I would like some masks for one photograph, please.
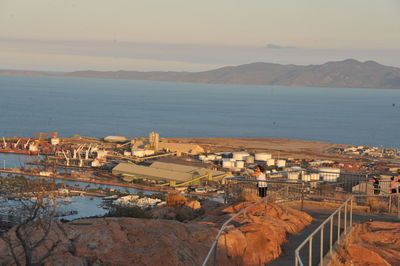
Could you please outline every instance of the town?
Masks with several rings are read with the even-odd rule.
[[[400,163],[389,159],[395,159],[399,151],[395,149],[381,149],[378,154],[376,148],[347,146],[331,147],[324,154],[336,154],[336,158],[301,158],[301,153],[294,157],[284,157],[279,153],[242,147],[230,149],[229,151],[189,142],[182,142],[161,138],[157,132],[151,132],[148,137],[138,137],[130,138],[119,136],[108,136],[101,139],[76,135],[71,138],[59,138],[57,132],[49,133],[35,133],[37,137],[27,138],[14,137],[10,138],[3,137],[0,146],[0,152],[14,154],[29,155],[26,163],[19,168],[9,168],[5,159],[1,171],[5,173],[98,183],[136,188],[153,191],[177,190],[192,193],[210,193],[217,197],[223,195],[223,185],[226,179],[235,176],[247,176],[252,173],[257,165],[264,165],[267,174],[271,180],[311,182],[319,184],[336,182],[346,174],[362,173],[367,174],[379,174],[383,181],[389,181],[390,177],[396,174],[400,168]],[[382,155],[377,159],[376,154]],[[354,157],[347,157],[350,153]]]

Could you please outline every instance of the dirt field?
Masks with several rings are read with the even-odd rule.
[[[236,151],[245,150],[251,152],[267,152],[272,154],[276,158],[280,157],[285,158],[292,157],[290,158],[309,159],[335,159],[339,160],[344,158],[341,156],[336,154],[326,153],[327,150],[334,147],[345,147],[349,145],[334,144],[323,142],[272,138],[171,138],[167,140],[172,142],[189,143],[193,143],[201,145],[206,150],[210,152]]]

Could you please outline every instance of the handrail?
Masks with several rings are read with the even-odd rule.
[[[304,184],[307,182],[301,181],[292,181],[274,180],[261,180],[253,179],[241,178],[242,176],[240,177],[228,177],[224,179],[229,180],[242,181],[259,182],[273,183],[282,184]]]
[[[216,250],[219,238],[222,234],[226,226],[233,220],[239,216],[243,213],[248,209],[253,207],[263,202],[269,200],[267,199],[286,190],[286,188],[285,187],[280,189],[252,204],[242,209],[237,213],[231,217],[223,224],[218,232],[206,257],[203,262],[202,266],[206,266],[214,250],[215,252],[215,257],[216,255],[217,250]]]
[[[344,233],[346,233],[347,227],[347,206],[350,202],[350,206],[349,229],[350,229],[352,225],[352,206],[353,196],[350,196],[346,201],[341,204],[338,208],[315,229],[295,250],[295,265],[298,266],[298,265],[305,266],[300,256],[300,250],[308,243],[312,244],[312,240],[315,235],[320,232],[321,234],[321,240],[323,237],[323,230],[325,225],[330,221],[330,251],[332,251],[332,239],[333,219],[337,213],[338,215],[338,237],[340,233],[340,213],[344,207],[345,208]],[[312,258],[312,250],[310,246],[309,251],[309,263],[311,266]],[[323,253],[323,245],[321,245],[320,250],[321,258],[320,265],[322,265]],[[339,237],[337,241],[341,241]]]

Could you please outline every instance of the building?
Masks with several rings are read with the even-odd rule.
[[[184,143],[169,143],[161,142],[158,144],[158,148],[161,150],[163,149],[168,151],[171,152],[176,152],[179,154],[185,154],[196,155],[202,153],[204,153],[204,149],[200,146],[196,144]]]
[[[150,166],[151,168],[160,169],[166,169],[164,170],[172,169],[175,171],[186,173],[190,173],[190,174],[199,176],[204,175],[210,173],[214,175],[220,175],[225,173],[225,172],[209,169],[202,167],[195,166],[191,165],[186,165],[174,163],[155,161]]]
[[[162,162],[156,161],[149,166],[145,166],[129,163],[121,163],[116,166],[111,172],[116,175],[133,176],[139,178],[145,178],[162,180],[175,181],[181,182],[188,181],[196,177],[204,175],[210,173],[214,175],[220,175],[225,173],[223,172],[194,166],[179,164]]]
[[[155,132],[151,132],[150,134],[149,132],[149,138],[150,148],[155,149],[153,150],[157,152],[159,148],[159,134]]]
[[[120,163],[115,167],[113,168],[112,173],[115,175],[133,176],[139,178],[148,178],[152,179],[163,180],[183,182],[190,180],[195,176],[191,173],[179,172],[174,170],[164,169],[139,165],[131,163]]]

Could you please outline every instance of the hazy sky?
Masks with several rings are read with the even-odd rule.
[[[0,68],[53,70],[102,69],[107,70],[120,69],[143,70],[203,70],[229,64],[232,65],[260,61],[281,63],[312,64],[320,63],[330,60],[339,60],[351,57],[361,60],[375,60],[381,63],[400,67],[400,0],[281,0],[277,1],[261,0],[141,0],[0,0]]]

